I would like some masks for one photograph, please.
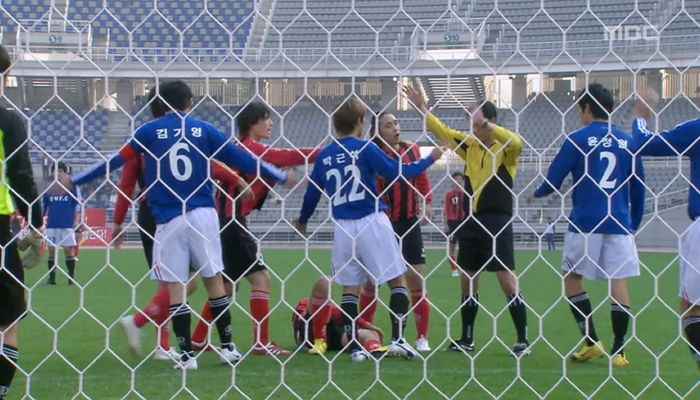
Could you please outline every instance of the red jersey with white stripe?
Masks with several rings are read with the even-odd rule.
[[[457,188],[453,188],[446,193],[444,203],[443,209],[444,209],[445,220],[450,221],[463,221],[466,217],[466,212],[463,205],[463,201],[465,195],[462,189]]]

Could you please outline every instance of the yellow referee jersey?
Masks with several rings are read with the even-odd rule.
[[[472,135],[449,128],[430,112],[426,117],[427,129],[454,151],[465,161],[465,191],[468,197],[464,203],[467,212],[478,213],[495,213],[512,215],[513,207],[513,197],[512,188],[517,169],[518,160],[522,149],[522,141],[516,133],[494,124],[492,133],[494,140],[493,144],[488,148]]]

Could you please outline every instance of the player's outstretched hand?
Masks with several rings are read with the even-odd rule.
[[[302,223],[298,220],[294,220],[293,223],[294,228],[302,235],[305,236],[307,235],[307,224]]]
[[[435,146],[432,150],[430,154],[434,161],[435,161],[439,160],[442,156],[444,152],[444,150],[443,148],[439,146]]]
[[[285,172],[287,172],[287,179],[284,184],[285,187],[289,188],[293,188],[300,180],[300,175],[297,171],[292,169],[289,169]]]
[[[424,113],[427,112],[427,107],[425,103],[425,99],[422,93],[412,87],[408,85],[403,85],[403,92],[407,99],[411,102],[414,107]]]
[[[119,249],[121,248],[124,240],[124,236],[123,227],[121,224],[116,224],[113,226],[112,235],[112,244],[114,248]]]
[[[21,251],[29,250],[26,254],[22,256],[21,261],[24,268],[33,268],[40,262],[43,257],[45,250],[43,235],[38,230],[32,230],[26,237],[19,241],[18,248]]]
[[[659,104],[659,96],[657,92],[650,88],[646,88],[640,97],[642,98],[635,103],[634,110],[635,116],[640,117],[646,119],[650,119],[652,112],[652,108]]]

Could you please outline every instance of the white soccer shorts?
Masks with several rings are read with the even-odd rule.
[[[48,246],[61,247],[71,247],[77,245],[75,232],[73,228],[46,228],[46,238]]]
[[[154,263],[151,273],[151,279],[167,282],[186,282],[189,277],[190,268],[203,277],[208,278],[212,277],[223,270],[223,266],[219,228],[219,221],[214,208],[205,207],[192,210],[171,220],[164,224],[157,225],[153,248]]]
[[[562,271],[566,273],[570,271],[591,280],[623,279],[640,275],[639,259],[633,235],[619,234],[603,234],[591,233],[587,234],[571,232],[566,232],[563,252]]]
[[[680,275],[679,296],[694,305],[700,305],[700,219],[696,219],[689,227],[683,238],[680,251]]]
[[[359,286],[367,281],[378,284],[382,284],[404,274],[407,268],[403,258],[391,224],[386,214],[382,212],[377,212],[355,220],[335,220],[332,256],[332,279],[337,283],[343,286]]]

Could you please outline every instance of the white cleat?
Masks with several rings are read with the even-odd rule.
[[[410,360],[415,357],[415,351],[406,343],[402,339],[397,341],[392,341],[387,351],[387,355],[393,357],[401,357]]]
[[[234,364],[241,360],[242,356],[238,350],[236,349],[235,345],[232,345],[232,350],[224,348],[220,349],[220,359],[222,363],[227,364]]]
[[[363,362],[369,359],[369,355],[363,350],[359,349],[357,349],[351,352],[351,360],[354,362]]]
[[[174,364],[173,369],[180,370],[197,370],[198,367],[197,363],[197,359],[194,357],[190,357],[185,361],[179,360],[175,361],[175,366]]]
[[[451,272],[451,276],[454,277],[458,277],[460,276],[458,271],[456,270],[455,270]]]
[[[126,338],[129,349],[133,355],[137,356],[141,354],[140,330],[135,324],[133,316],[124,316],[119,321],[119,325],[122,331]]]
[[[180,358],[180,354],[176,351],[172,349],[166,350],[160,347],[158,347],[155,352],[153,358],[160,361],[178,361]]]
[[[431,350],[428,341],[425,337],[421,337],[416,340],[415,345],[416,351],[421,352],[430,352]]]

